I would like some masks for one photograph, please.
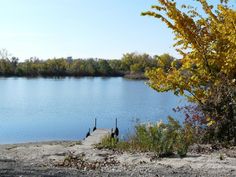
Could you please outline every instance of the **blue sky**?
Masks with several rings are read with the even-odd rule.
[[[150,17],[144,17],[140,16],[141,12],[149,9],[149,7],[157,1],[153,0],[76,0],[1,0],[0,20],[1,24],[0,35],[0,48],[6,48],[13,56],[17,56],[22,60],[35,56],[44,59],[56,57],[62,57],[73,56],[73,58],[87,58],[91,57],[106,58],[121,58],[123,53],[131,52],[148,53],[152,55],[167,53],[178,56],[172,46],[173,42],[173,34],[163,23]]]

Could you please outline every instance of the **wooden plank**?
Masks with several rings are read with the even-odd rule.
[[[89,147],[91,147],[96,144],[100,143],[103,138],[110,135],[111,131],[108,129],[97,129],[93,132],[91,132],[90,136],[89,136],[82,141],[82,145]]]

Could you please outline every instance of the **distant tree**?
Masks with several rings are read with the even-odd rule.
[[[97,74],[97,70],[98,66],[94,59],[89,59],[85,61],[85,67],[86,75],[93,76],[95,76]]]
[[[122,59],[121,63],[122,62],[121,66],[122,68],[125,72],[134,73],[143,73],[149,68],[151,68],[155,66],[155,63],[153,59],[150,55],[146,54],[145,54],[127,53],[123,55]]]
[[[98,63],[98,70],[99,74],[104,75],[110,75],[112,72],[112,70],[107,60],[99,60]]]
[[[0,52],[0,75],[4,75],[8,76],[14,74],[14,68],[12,66],[10,59],[11,54],[5,49],[1,49]]]
[[[157,57],[155,58],[157,61],[157,67],[161,68],[166,72],[168,72],[171,67],[172,62],[175,60],[174,57],[170,56],[172,55],[167,54],[163,54],[159,56],[155,56]]]
[[[12,57],[10,60],[11,65],[12,75],[16,74],[16,71],[19,60],[17,57]]]
[[[8,59],[0,59],[0,75],[3,75],[7,76],[11,75],[12,71],[11,69],[11,65]]]
[[[108,61],[111,68],[113,74],[116,75],[123,75],[123,70],[121,64],[122,66],[121,60],[120,60],[114,59],[116,60],[110,60]]]
[[[8,51],[9,50],[3,49],[1,49],[0,52],[0,59],[5,60],[9,60],[9,59],[11,55]]]

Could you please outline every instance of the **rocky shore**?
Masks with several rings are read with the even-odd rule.
[[[99,176],[104,177],[109,176],[114,177],[143,176],[152,177],[165,176],[175,177],[179,176],[183,177],[210,176],[223,176],[232,177],[236,176],[236,148],[215,150],[211,146],[201,147],[193,147],[186,158],[173,157],[169,158],[158,158],[152,153],[126,153],[109,150],[98,149],[84,146],[79,142],[69,141],[58,141],[54,142],[47,142],[4,145],[0,145],[0,176],[5,177],[20,176],[25,177],[42,176],[53,177],[55,176],[60,177],[65,176],[78,177],[76,176],[88,177]]]

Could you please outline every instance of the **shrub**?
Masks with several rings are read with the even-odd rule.
[[[102,139],[101,143],[100,143],[96,145],[95,146],[95,147],[100,148],[113,149],[117,147],[118,139],[116,138],[111,138],[110,136],[106,136]]]
[[[150,11],[141,14],[146,15],[162,20],[174,33],[176,42],[174,46],[181,56],[180,63],[180,67],[176,68],[174,61],[166,72],[163,68],[153,68],[146,71],[146,75],[149,80],[149,85],[154,89],[159,92],[173,91],[177,95],[182,95],[189,99],[191,102],[195,103],[203,114],[203,119],[205,135],[205,139],[212,143],[218,143],[232,145],[236,145],[236,56],[236,40],[235,36],[236,12],[234,7],[230,5],[233,1],[227,0],[222,0],[214,6],[211,0],[196,0],[201,4],[201,8],[195,8],[195,2],[189,11],[188,3],[180,5],[178,0],[158,0],[157,4],[153,5]]]
[[[135,131],[133,135],[129,137],[127,141],[114,142],[110,137],[107,137],[102,140],[101,144],[97,145],[97,147],[104,148],[114,149],[124,151],[130,151],[149,152],[153,152],[157,153],[161,157],[173,155],[175,152],[182,157],[186,155],[189,146],[193,141],[194,132],[192,128],[188,123],[183,126],[181,126],[178,121],[174,120],[172,117],[168,117],[168,123],[165,124],[161,121],[157,123],[139,124],[135,125]]]

